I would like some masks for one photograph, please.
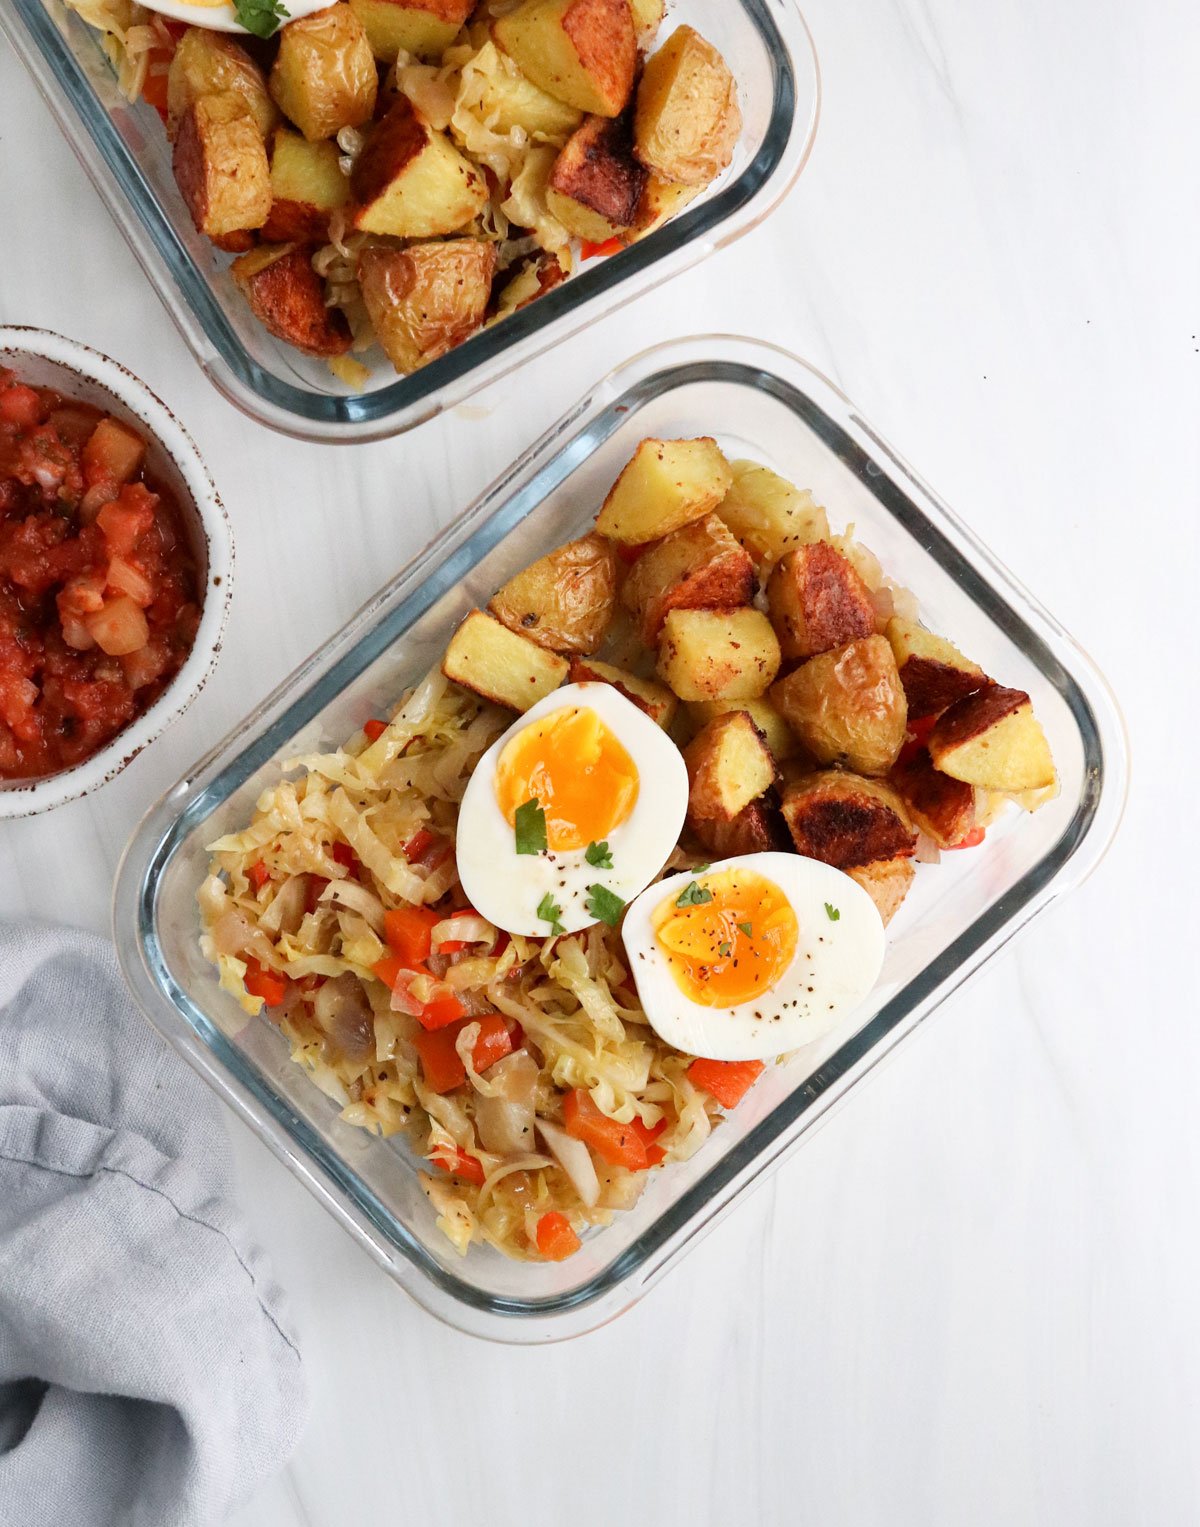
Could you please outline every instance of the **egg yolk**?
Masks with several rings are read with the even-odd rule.
[[[656,941],[680,990],[694,1003],[712,1007],[732,1007],[766,995],[788,968],[795,954],[799,927],[791,904],[777,885],[754,871],[731,869],[700,877],[688,887],[660,904],[651,919]]]
[[[535,798],[544,809],[549,849],[560,851],[585,849],[591,842],[599,842],[629,817],[638,798],[639,778],[635,763],[619,740],[594,711],[579,707],[567,707],[547,714],[519,731],[505,746],[498,759],[495,782],[498,805],[508,821],[514,824],[517,809]]]

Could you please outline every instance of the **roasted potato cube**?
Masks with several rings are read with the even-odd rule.
[[[173,170],[182,195],[197,230],[215,240],[240,231],[260,228],[265,223],[271,204],[270,178],[266,152],[256,121],[241,96],[228,92],[199,98],[182,114],[173,148]]]
[[[647,174],[635,216],[632,230],[626,242],[632,243],[648,236],[677,214],[700,194],[702,187],[670,182],[652,174]]]
[[[672,610],[667,614],[662,630],[657,669],[659,677],[684,701],[755,699],[766,693],[781,665],[777,638],[766,616],[752,608],[722,611],[702,610]]]
[[[310,141],[334,137],[344,127],[358,127],[372,119],[376,103],[378,79],[374,57],[361,21],[344,1],[288,24],[280,32],[279,48],[269,81],[270,93],[280,108]]]
[[[562,683],[568,671],[567,661],[510,630],[485,612],[475,609],[462,622],[451,639],[442,663],[442,672],[448,679],[494,703],[522,712],[550,693]]]
[[[690,824],[693,834],[705,850],[717,859],[781,849],[788,846],[788,838],[777,809],[766,799],[761,798],[750,803],[736,816],[726,821],[714,819],[696,819]]]
[[[633,158],[628,116],[612,119],[590,115],[567,141],[553,167],[548,184],[547,208],[574,236],[600,244],[629,228],[635,220],[647,172]]]
[[[917,624],[896,617],[888,622],[886,629],[906,693],[910,720],[937,714],[961,698],[976,691],[989,682],[982,669],[963,655],[952,643],[927,631]]]
[[[411,245],[405,249],[369,247],[362,251],[357,264],[362,297],[380,344],[396,369],[404,375],[440,356],[470,336],[481,324],[488,304],[496,262],[495,245],[487,240],[464,238]]]
[[[673,532],[641,555],[626,577],[621,599],[635,619],[641,639],[648,646],[656,646],[663,620],[670,609],[697,608],[731,608],[751,603],[756,583],[751,559],[716,515],[710,514]]]
[[[721,517],[759,565],[772,565],[797,546],[822,540],[830,534],[826,511],[816,503],[809,491],[799,489],[767,467],[749,460],[738,460],[731,464],[731,486],[720,507]]]
[[[489,40],[464,68],[457,98],[458,106],[502,136],[518,128],[537,143],[561,146],[580,123],[582,113],[540,88],[524,75],[510,57]]]
[[[641,544],[661,538],[708,513],[722,501],[730,484],[729,466],[713,438],[694,439],[643,439],[609,492],[596,522],[601,533],[626,544]]]
[[[683,750],[689,781],[689,820],[731,820],[775,783],[776,765],[764,738],[746,711],[729,712],[709,722]]]
[[[492,31],[497,44],[537,86],[576,109],[608,117],[618,116],[631,97],[637,54],[633,17],[628,0],[522,0],[521,4],[495,21]]]
[[[516,274],[511,277],[500,293],[493,322],[521,309],[564,281],[567,274],[556,255],[539,253],[530,256],[517,267]]]
[[[616,599],[617,569],[615,552],[606,538],[594,533],[552,551],[510,579],[490,601],[489,611],[507,626],[547,649],[567,654],[590,654],[600,646],[610,623]]]
[[[797,852],[844,870],[912,853],[917,838],[901,797],[885,783],[838,769],[795,777],[784,788],[780,807]]]
[[[629,0],[637,41],[641,44],[653,37],[662,23],[665,15],[665,0]]]
[[[374,56],[385,63],[394,63],[400,51],[427,60],[437,60],[458,34],[474,9],[474,0],[349,0],[350,6],[363,28]]]
[[[909,857],[900,857],[849,868],[847,872],[872,898],[885,926],[889,924],[903,902],[915,876],[915,867]]]
[[[262,245],[236,259],[230,271],[255,315],[272,334],[310,355],[326,357],[344,354],[350,347],[352,335],[342,312],[325,306],[323,283],[312,267],[312,245],[287,244],[280,246]]]
[[[766,698],[735,701],[702,701],[689,703],[687,707],[688,716],[699,728],[719,716],[735,711],[745,711],[763,735],[777,764],[783,763],[796,757],[801,750],[798,740],[778,710]]]
[[[274,134],[270,168],[272,207],[262,233],[265,239],[275,242],[327,240],[331,215],[348,202],[350,193],[348,180],[339,167],[339,153],[335,143],[327,140],[311,142],[296,133],[280,126]]]
[[[405,96],[400,96],[373,130],[355,164],[350,183],[356,205],[350,217],[354,227],[366,232],[409,238],[427,238],[456,232],[480,214],[489,200],[484,173],[463,156],[445,134],[433,130],[418,116]]]
[[[244,99],[265,141],[279,120],[279,112],[268,91],[264,76],[248,52],[231,37],[199,27],[189,27],[178,41],[169,66],[167,78],[167,125],[169,137],[174,140],[183,117],[193,102],[203,96],[231,92]]]
[[[583,659],[577,658],[572,660],[569,674],[570,682],[600,682],[609,683],[665,730],[670,728],[678,708],[678,698],[668,689],[654,681],[637,676],[612,665],[591,658]]]
[[[721,54],[692,28],[682,24],[646,63],[637,91],[634,132],[636,156],[648,169],[665,179],[695,186],[707,185],[730,164],[742,125],[735,81]]]
[[[876,611],[870,592],[848,561],[825,542],[815,542],[788,552],[775,566],[767,585],[770,617],[778,635],[784,661],[797,661],[840,647],[875,633]]]
[[[949,848],[959,843],[975,825],[975,788],[935,769],[928,752],[922,748],[911,757],[898,762],[889,776],[891,783],[904,800],[914,822],[941,848]]]
[[[809,752],[820,764],[840,763],[864,775],[886,775],[895,762],[905,738],[907,719],[906,701],[891,649],[885,637],[874,635],[809,660],[774,686],[770,697]]]
[[[1055,783],[1056,775],[1051,752],[1041,725],[1036,719],[1028,693],[992,684],[956,702],[936,721],[927,746],[935,768],[965,783],[991,791],[1016,793],[1047,788]]]

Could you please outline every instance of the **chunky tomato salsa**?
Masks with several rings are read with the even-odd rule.
[[[44,776],[84,761],[155,701],[183,663],[194,641],[200,614],[197,573],[178,504],[169,489],[145,474],[145,442],[132,428],[92,406],[23,384],[13,372],[0,367],[0,779]]]

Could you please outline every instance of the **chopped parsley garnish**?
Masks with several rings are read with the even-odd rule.
[[[550,931],[552,935],[564,935],[566,930],[560,920],[562,908],[554,902],[552,894],[547,892],[540,902],[536,910],[536,916],[550,925]]]
[[[589,913],[610,926],[615,927],[619,921],[625,905],[624,901],[610,890],[600,884],[594,884],[587,887],[588,895],[586,906]]]
[[[753,926],[751,922],[739,922],[737,925],[738,929],[747,937],[752,937],[753,933]]]
[[[712,892],[701,886],[693,878],[676,899],[676,906],[681,907],[703,905],[713,900]]]
[[[263,39],[270,38],[278,29],[282,22],[290,19],[290,13],[280,0],[234,0],[234,7],[237,20],[249,32]]]
[[[545,813],[538,800],[534,797],[516,809],[514,824],[517,855],[537,855],[547,849],[547,835]]]
[[[598,868],[607,869],[613,868],[612,854],[607,841],[590,842],[585,852],[586,863]]]
[[[731,953],[732,945],[730,941],[721,941],[718,946],[718,953],[720,957],[726,957]]]
[[[831,922],[835,922],[840,919],[840,910],[827,901],[824,905],[827,916]]]

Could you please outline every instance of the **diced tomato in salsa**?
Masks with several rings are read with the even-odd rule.
[[[197,573],[178,504],[169,489],[144,474],[145,443],[133,429],[92,406],[23,384],[13,372],[0,367],[0,778],[36,778],[78,764],[98,750],[156,700],[184,662],[195,638],[200,615]]]

